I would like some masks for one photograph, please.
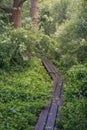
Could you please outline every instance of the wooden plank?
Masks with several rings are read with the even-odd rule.
[[[55,80],[57,76],[56,77],[57,73],[56,72],[49,63],[46,63],[47,65],[50,69],[49,71],[48,69],[48,73],[52,76],[53,80]]]
[[[49,106],[48,104],[45,109],[41,112],[38,122],[35,128],[35,130],[54,130],[54,127],[56,130],[55,124],[56,116],[57,118],[59,114],[60,106],[64,105],[63,104],[63,98],[61,94],[62,92],[62,88],[61,88],[63,84],[62,83],[62,77],[60,73],[58,72],[56,68],[48,59],[41,57],[43,64],[48,72],[50,76],[51,76],[54,82],[53,87],[52,96],[53,96],[51,101]]]
[[[53,95],[53,99],[51,107],[47,121],[45,128],[45,130],[53,130],[55,125],[55,122],[58,110],[59,102],[60,89],[58,81],[56,81],[55,84],[55,90]]]
[[[60,113],[62,106],[63,108],[64,103],[64,99],[63,96],[64,92],[63,85],[64,85],[62,81],[60,92],[59,97],[59,105],[57,115],[56,119],[59,119],[60,121],[61,117]],[[55,123],[54,130],[58,130],[58,127]]]
[[[45,66],[45,67],[52,78],[54,81],[55,77],[56,79],[55,72],[52,67],[50,67],[48,62],[43,61],[43,63]],[[49,72],[54,72],[52,73]]]
[[[55,77],[52,79],[59,78],[61,77],[62,79],[60,72],[58,71],[56,67],[51,63],[53,62],[51,62],[47,59],[46,58],[42,58],[42,59],[46,66],[46,63],[50,69],[50,65],[52,69],[51,70],[54,74],[55,72]],[[50,71],[47,72],[50,73]]]
[[[45,130],[53,130],[54,126],[57,113],[58,109],[58,107],[57,103],[55,99],[53,99],[53,100],[49,114],[47,122],[45,128]]]
[[[41,113],[37,124],[35,128],[35,130],[44,130],[45,125],[47,120],[50,108],[50,105],[52,104],[48,105],[47,105],[43,111]]]

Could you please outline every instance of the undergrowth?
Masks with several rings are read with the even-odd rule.
[[[11,68],[8,72],[8,70],[0,70],[0,130],[34,130],[35,125],[37,121],[39,115],[41,111],[44,107],[46,103],[47,99],[49,99],[51,91],[52,82],[49,76],[42,65],[41,61],[38,59],[34,57],[33,57],[30,62],[30,67],[26,67],[22,69],[22,68],[20,69],[16,67],[15,68]]]

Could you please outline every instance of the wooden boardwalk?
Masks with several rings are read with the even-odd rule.
[[[56,127],[55,122],[56,118],[59,118],[60,117],[59,112],[61,108],[62,105],[63,107],[63,80],[61,75],[56,68],[48,59],[41,57],[40,57],[42,61],[44,66],[53,80],[54,82],[53,84],[52,97],[50,100],[50,103],[46,105],[45,109],[41,112],[40,116],[36,125],[35,130],[58,130]]]

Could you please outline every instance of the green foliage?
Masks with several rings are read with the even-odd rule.
[[[84,3],[84,1],[78,0],[74,1],[76,0],[73,0],[73,2],[72,0],[67,8],[67,14],[66,12],[67,16],[66,20],[61,24],[61,25],[57,27],[57,30],[55,34],[54,33],[54,37],[56,37],[58,41],[60,41],[62,43],[72,42],[72,40],[78,41],[77,40],[78,38],[78,40],[82,38],[86,38],[87,30],[87,16],[86,18],[87,8],[86,10],[87,6],[87,2]]]
[[[40,37],[41,38],[40,41],[35,44],[34,48],[34,52],[37,54],[48,57],[49,58],[55,57],[54,56],[54,54],[56,43],[57,45],[56,41],[55,41],[48,36],[43,34],[41,34]]]
[[[43,30],[46,35],[49,35],[55,32],[55,24],[53,18],[50,14],[50,12],[49,5],[45,4],[44,5],[41,9],[40,23],[40,29]]]
[[[58,127],[61,130],[87,130],[87,109],[86,111],[87,103],[87,53],[86,55],[87,49],[87,29],[86,31],[87,25],[87,20],[86,14],[87,2],[82,1],[78,0],[70,2],[70,7],[67,8],[67,15],[66,13],[67,18],[64,23],[63,23],[59,26],[58,27],[56,33],[54,34],[54,38],[60,43],[58,49],[60,53],[59,64],[56,60],[56,63],[60,68],[63,72],[64,75],[65,73],[65,77],[67,80],[67,82],[65,86],[64,87],[64,96],[65,102],[64,106],[61,111],[61,113],[62,119],[57,121]],[[69,10],[71,10],[70,12],[69,14]],[[71,7],[72,5],[72,9]]]
[[[23,4],[22,13],[22,24],[23,28],[27,28],[29,31],[32,27],[32,20],[30,12],[31,4],[30,0],[26,0]]]
[[[82,6],[84,2],[84,0],[71,0],[73,1],[68,1],[69,3],[68,7],[67,5],[66,17],[69,19],[78,19],[81,14],[83,7]]]
[[[52,55],[53,57],[51,58],[55,64],[56,65],[61,69],[64,74],[65,74],[68,69],[74,65],[76,65],[79,63],[86,63],[87,59],[86,52],[87,26],[87,16],[86,18],[87,10],[87,2],[83,0],[71,0],[73,1],[65,0],[60,0],[50,1],[48,0],[46,3],[45,1],[41,8],[41,15],[42,21],[40,21],[44,24],[43,27],[47,27],[46,28],[49,33],[49,35],[57,41],[57,44],[54,45],[54,47]],[[54,28],[52,25],[50,29],[48,24],[46,20],[50,19],[51,17],[52,21],[52,22],[55,27],[56,27],[55,30]],[[53,28],[55,31],[53,32],[51,31]],[[46,32],[45,32],[46,34],[48,33]],[[84,43],[85,40],[85,45]]]
[[[72,30],[75,30],[71,36],[69,33],[70,37],[67,37],[67,35],[66,30],[64,35],[64,32],[60,32],[61,34],[58,35],[60,35],[58,41],[57,46],[55,47],[59,48],[57,50],[56,56],[53,58],[55,59],[54,62],[62,71],[64,73],[71,67],[74,65],[77,65],[79,63],[83,64],[85,63],[86,65],[87,61],[87,56],[86,51],[87,53],[86,49],[87,51],[87,42],[86,38],[81,38],[80,36],[80,39],[78,35],[77,37],[77,33],[75,38],[74,36],[76,30],[75,29],[75,27],[74,29],[72,25]],[[71,29],[69,28],[68,27],[67,25],[67,28],[68,29]],[[70,33],[72,32],[70,31],[69,31]],[[59,57],[59,59],[56,58]],[[63,33],[63,36],[62,34]]]
[[[17,29],[17,30],[12,28],[9,26],[4,25],[3,28],[4,28],[4,32],[1,34],[0,39],[0,67],[5,68],[3,67],[7,67],[11,65],[19,65],[24,67],[25,66],[29,65],[29,61],[31,57],[31,55],[37,55],[35,54],[46,56],[50,58],[53,58],[57,51],[54,53],[57,42],[50,38],[50,37],[43,34],[39,31],[37,32],[29,30],[21,29]]]
[[[62,55],[60,59],[60,64],[59,64],[62,71],[62,68],[64,72],[65,71],[72,67],[74,65],[78,64],[77,59],[76,57],[75,59],[75,57],[68,54],[64,55]],[[66,63],[66,61],[67,61],[67,62]]]
[[[69,42],[73,40],[74,39],[78,38],[78,36],[77,32],[78,26],[76,24],[77,21],[73,20],[69,20],[65,21],[65,23],[61,24],[58,28],[54,35],[54,39],[55,37],[56,39],[57,40],[63,44],[66,43],[66,45],[68,41]]]
[[[67,76],[68,81],[66,89],[66,94],[64,94],[68,96],[66,97],[68,101],[69,100],[71,96],[71,100],[72,98],[78,96],[76,97],[85,96],[87,95],[87,88],[86,86],[87,82],[86,84],[87,80],[86,76],[87,74],[87,68],[83,65],[76,65],[78,66],[74,66],[68,71]],[[69,95],[69,99],[68,97]]]
[[[23,67],[20,71],[20,68],[15,67],[9,70],[9,72],[8,72],[4,70],[0,70],[0,129],[3,130],[20,130],[18,129],[27,130],[33,130],[35,126],[39,115],[41,111],[44,107],[47,100],[50,96],[51,91],[51,87],[52,83],[50,78],[42,65],[41,61],[38,59],[34,57],[31,60],[30,64],[30,68],[27,68],[23,69]]]
[[[0,0],[0,3],[3,7],[3,5],[5,6],[9,5],[10,7],[12,2],[7,0]]]
[[[3,11],[0,9],[0,34],[1,34],[6,31],[6,26],[8,25],[9,27],[9,21],[8,14],[7,14]]]
[[[50,0],[43,2],[45,1],[43,1],[40,8],[41,15],[40,18],[41,26],[43,29],[45,33],[45,34],[50,35],[50,36],[56,32],[56,27],[63,23],[64,23],[65,19],[66,21],[67,15],[66,17],[67,10],[69,3],[69,1],[67,0],[54,0],[54,1],[52,0],[48,1]]]
[[[62,109],[61,113],[62,119],[60,123],[61,125],[60,127],[64,130],[84,130],[82,129],[86,130],[87,126],[87,109],[86,111],[87,103],[87,98],[86,100],[87,96],[87,68],[83,65],[78,65],[74,66],[68,71],[66,76],[67,80],[67,82],[65,86],[64,99],[65,97],[65,104],[63,108]],[[58,120],[57,124],[59,122]]]
[[[56,42],[47,36],[43,34],[38,33],[31,31],[29,31],[22,29],[18,30],[12,30],[8,31],[8,34],[7,32],[2,34],[0,37],[0,66],[3,67],[9,65],[7,66],[12,65],[16,65],[16,64],[18,65],[25,66],[29,65],[29,61],[32,55],[37,55],[35,54],[44,55],[42,56],[47,55],[49,58],[53,53],[55,52],[53,52],[55,48],[54,49],[54,45],[56,45]]]
[[[79,42],[77,41],[78,42],[73,41],[72,43],[66,43],[68,44],[64,43],[63,44],[61,43],[62,44],[57,43],[55,47],[53,48],[55,48],[54,50],[54,54],[53,57],[54,55],[53,61],[56,66],[63,72],[64,75],[68,69],[74,65],[77,65],[79,61],[77,56],[78,48],[81,46]]]
[[[74,103],[71,102],[67,102],[65,106],[61,112],[63,114],[62,125],[63,130],[72,130],[70,129],[75,130],[84,130],[82,129],[86,130],[87,128],[87,119],[86,121],[87,117],[87,114],[86,116],[87,110],[86,112],[87,103],[86,99],[83,98],[79,100],[78,99],[74,99]]]
[[[53,17],[53,18],[57,25],[59,25],[63,23],[64,23],[64,22],[67,18],[67,9],[70,4],[70,1],[68,0],[56,0],[53,4],[52,2],[52,6],[51,13]],[[54,14],[55,12],[55,16]]]
[[[85,44],[84,44],[78,48],[77,53],[77,57],[79,62],[82,63],[87,63],[87,45]],[[83,38],[83,40],[84,40],[84,39]]]
[[[16,44],[15,39],[13,43],[13,39],[11,39],[13,35],[10,35],[11,32],[7,32],[9,33],[2,33],[0,37],[0,67],[9,67],[10,63],[11,65],[11,61],[13,58],[13,54],[14,56],[15,54],[14,59],[16,55],[18,56],[22,54],[22,53],[24,50],[24,48],[19,46],[21,45],[17,43]],[[20,60],[21,58],[20,59],[21,56],[19,57],[17,57],[15,58]],[[20,54],[21,52],[21,54],[17,55],[18,52],[18,50]],[[23,62],[18,61],[21,63]],[[16,37],[15,38],[16,40]]]
[[[0,37],[0,67],[7,66],[9,66],[10,58],[10,50],[12,46],[10,40],[9,36],[8,38],[7,35],[3,34],[1,34]]]
[[[35,36],[31,31],[27,31],[23,29],[21,30],[14,30],[10,32],[10,37],[11,43],[14,47],[14,48],[11,52],[11,59],[10,60],[11,64],[12,64],[27,65],[29,62],[31,55],[32,47],[33,47],[35,42],[37,42],[36,38],[36,34]]]

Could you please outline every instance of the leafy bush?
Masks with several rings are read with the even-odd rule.
[[[54,23],[55,21],[58,26],[65,22],[65,21],[67,18],[67,8],[69,7],[70,3],[70,1],[68,0],[57,0],[53,3],[52,4],[51,14],[54,20]],[[54,14],[55,12],[55,16]]]
[[[30,62],[30,68],[22,68],[20,71],[20,68],[11,68],[8,72],[4,70],[0,70],[0,130],[33,130],[35,126],[38,119],[39,115],[41,111],[44,107],[47,100],[50,96],[51,91],[51,87],[52,83],[50,78],[49,76],[42,65],[41,61],[38,59],[34,57],[33,57]]]
[[[73,40],[76,41],[82,38],[82,39],[86,39],[87,35],[86,37],[87,31],[87,19],[86,15],[87,11],[87,2],[85,1],[77,0],[73,0],[69,2],[69,6],[67,8],[66,19],[61,25],[57,27],[57,31],[55,32],[54,37],[63,44],[65,43],[67,44],[68,42],[72,42]]]
[[[45,34],[50,36],[56,32],[56,30],[57,26],[58,26],[63,23],[64,23],[64,22],[67,18],[66,13],[67,15],[67,9],[69,5],[70,1],[69,3],[69,0],[53,0],[49,1],[50,0],[43,2],[45,1],[43,1],[40,7],[40,13],[41,11],[40,15],[41,13],[40,22],[41,22],[40,25],[43,29],[45,33]]]
[[[1,34],[6,31],[6,27],[9,26],[9,17],[7,13],[5,13],[1,8],[0,10],[0,34]],[[0,0],[0,4],[1,6],[1,2]]]
[[[53,59],[52,60],[57,67],[65,74],[68,69],[70,69],[70,67],[74,66],[72,65],[77,65],[78,64],[78,60],[77,53],[79,46],[80,48],[80,43],[77,41],[73,41],[69,43],[61,43],[60,45],[60,42],[57,43],[54,48],[55,48],[54,51]]]
[[[29,65],[29,62],[32,55],[37,55],[35,54],[44,55],[42,56],[47,55],[49,57],[55,53],[53,52],[55,48],[54,49],[54,44],[55,46],[56,42],[47,36],[43,34],[38,33],[31,31],[29,31],[22,29],[18,30],[10,30],[9,32],[5,33],[3,33],[0,37],[1,42],[0,45],[1,50],[0,51],[0,66],[3,67],[11,65],[15,65],[17,64],[22,66],[26,66]]]
[[[40,41],[39,42],[35,44],[34,48],[34,52],[37,54],[47,57],[51,58],[54,57],[55,48],[57,43],[55,42],[57,41],[55,41],[48,36],[42,34],[41,37]]]
[[[87,63],[87,45],[85,44],[81,46],[80,46],[77,51],[77,57],[79,62],[82,63]],[[84,40],[84,39],[83,38],[83,40]]]
[[[77,59],[77,58],[68,54],[64,55],[62,55],[60,59],[60,65],[61,71],[63,68],[63,71],[65,71],[72,67],[74,65],[78,64]]]
[[[9,66],[10,58],[10,51],[12,47],[11,42],[9,37],[6,36],[8,35],[3,34],[1,35],[0,36],[0,67],[7,66]]]
[[[78,31],[80,27],[79,26],[79,21],[78,23],[77,19],[70,19],[72,20],[67,20],[62,24],[60,25],[54,35],[54,37],[55,39],[63,44],[66,43],[67,45],[68,42],[72,42],[72,40],[75,40],[75,42],[77,38],[78,40],[80,36],[79,37]]]
[[[87,80],[86,76],[87,74],[87,68],[83,65],[76,65],[78,66],[73,66],[68,72],[66,78],[67,76],[68,82],[65,88],[66,89],[65,98],[67,98],[67,100],[72,99],[75,97],[86,96],[87,94],[87,86],[86,88]]]
[[[87,130],[87,119],[86,121],[87,117],[87,113],[86,106],[87,108],[87,103],[86,99],[83,98],[79,100],[78,99],[74,99],[74,103],[70,102],[67,102],[64,107],[62,111],[61,110],[61,114],[63,117],[61,123],[62,124],[58,127],[62,130],[62,129],[65,130],[84,130],[82,129]]]
[[[63,107],[61,112],[62,120],[60,122],[60,129],[63,128],[61,129],[68,130],[84,130],[82,129],[86,130],[87,128],[87,109],[86,111],[87,103],[87,70],[86,66],[82,65],[78,65],[74,66],[68,71],[66,76],[67,80],[68,80],[66,85],[65,86],[64,99],[65,97],[65,103],[64,107]],[[58,120],[57,124],[59,122]]]
[[[53,18],[53,17],[50,12],[51,12],[52,4],[50,1],[44,1],[46,2],[43,1],[40,7],[40,15],[41,13],[40,18],[40,30],[42,30],[45,34],[50,36],[50,35],[54,33],[56,29],[55,22]]]
[[[21,30],[14,30],[10,32],[11,38],[12,39],[10,39],[13,46],[14,46],[14,50],[12,50],[11,57],[11,61],[10,59],[11,63],[11,64],[15,64],[26,65],[28,64],[31,57],[31,54],[32,48],[37,41],[38,43],[38,40],[36,40],[36,36],[33,32],[32,34],[32,31],[28,31],[23,29]]]

